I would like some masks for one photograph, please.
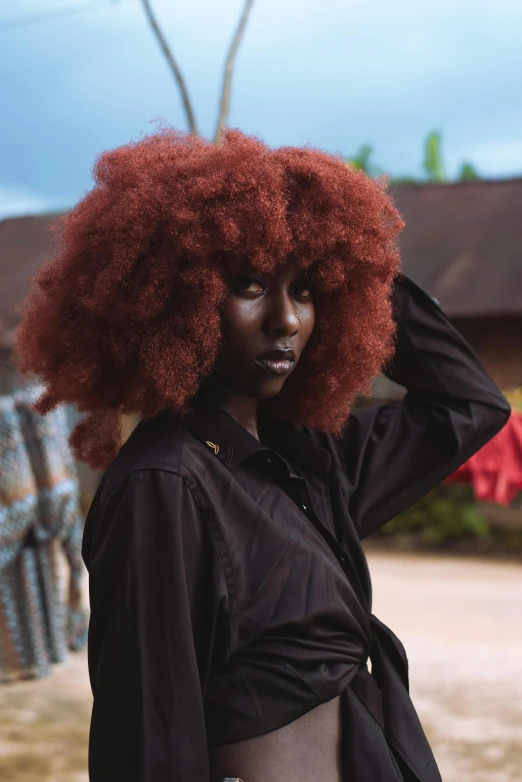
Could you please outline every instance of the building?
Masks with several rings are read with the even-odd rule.
[[[407,223],[400,240],[404,271],[437,299],[478,354],[499,387],[506,389],[522,386],[522,178],[506,180],[480,180],[447,184],[430,184],[402,186],[395,189],[394,198]]]
[[[43,215],[0,220],[0,394],[11,393],[17,381],[12,361],[12,350],[15,332],[19,318],[17,306],[29,291],[31,280],[38,268],[51,257],[52,251],[49,228],[57,220],[57,215]]]

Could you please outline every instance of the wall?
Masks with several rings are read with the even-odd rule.
[[[522,317],[512,317],[505,316],[501,317],[453,319],[454,323],[478,354],[497,385],[503,389],[513,388],[522,386]]]
[[[14,392],[17,386],[17,376],[12,363],[11,352],[4,350],[0,350],[0,395],[8,395]]]
[[[453,323],[478,354],[492,378],[500,388],[505,390],[513,388],[522,387],[522,317],[491,317],[481,318],[452,319]],[[384,377],[379,375],[374,384],[373,391],[375,399],[380,400],[384,399],[398,401],[402,397],[404,390]]]

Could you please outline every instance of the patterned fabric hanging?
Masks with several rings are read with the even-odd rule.
[[[69,433],[65,408],[58,408],[43,417],[32,411],[29,406],[41,395],[41,388],[33,387],[0,399],[0,682],[46,676],[51,664],[65,661],[68,649],[75,650],[84,647],[87,638],[88,614],[81,606],[81,580],[83,575],[81,555],[83,520],[79,505],[78,480],[67,440]],[[61,545],[69,566],[68,598],[65,604],[60,588],[58,554]]]

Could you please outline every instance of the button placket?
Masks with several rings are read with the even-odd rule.
[[[309,488],[306,479],[290,470],[286,472],[288,489],[287,493],[293,500],[297,506],[306,516],[312,523],[329,547],[347,577],[349,577],[349,565],[347,557],[335,537],[320,519],[315,509]],[[267,456],[267,462],[276,462],[273,456]]]

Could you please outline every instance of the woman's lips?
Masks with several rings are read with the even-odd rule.
[[[291,371],[295,363],[293,360],[283,359],[258,358],[254,361],[263,369],[278,375],[287,374]]]

